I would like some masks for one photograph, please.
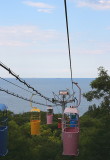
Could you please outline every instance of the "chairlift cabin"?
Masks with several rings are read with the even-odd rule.
[[[39,135],[40,133],[40,124],[41,120],[40,115],[40,109],[36,108],[37,107],[32,107],[31,112],[31,117],[30,121],[31,125],[31,135]]]
[[[58,118],[58,128],[62,128],[62,118]]]
[[[47,124],[53,124],[53,107],[49,106],[48,108],[47,106]]]
[[[7,113],[7,109],[6,105],[2,104],[0,104],[0,156],[5,156],[8,152],[7,146],[8,142],[8,131],[7,120],[8,122]]]
[[[63,155],[72,155],[76,156],[78,155],[78,151],[79,135],[79,116],[77,108],[66,108],[64,111],[64,115],[63,128],[62,132],[63,144]]]

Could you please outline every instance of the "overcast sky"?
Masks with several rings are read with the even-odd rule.
[[[4,0],[0,0],[0,61],[13,70],[17,74],[21,77],[38,78],[62,78],[70,78],[69,61],[67,43],[66,30],[64,8],[64,0]],[[97,77],[97,68],[102,65],[106,70],[110,70],[110,0],[67,0],[69,27],[71,47],[72,66],[73,72],[73,78],[82,78]],[[0,67],[0,77],[11,77],[5,70]]]

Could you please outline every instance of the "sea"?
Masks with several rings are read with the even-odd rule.
[[[69,90],[70,94],[72,94],[72,88],[71,79],[69,78],[24,78],[23,80],[27,81],[25,82],[27,83],[34,88],[43,95],[51,99],[54,98],[58,99],[58,96],[61,100],[60,94],[59,96],[59,91],[65,90]],[[47,106],[50,105],[52,104],[46,100],[38,95],[34,95],[31,100],[41,103],[45,105],[40,105],[32,103],[32,104],[29,102],[18,98],[14,96],[8,94],[2,91],[0,91],[0,102],[1,104],[5,104],[8,108],[8,109],[16,114],[27,112],[29,112],[31,109],[31,104],[33,107],[37,107],[42,111],[46,112],[47,110]],[[32,95],[33,92],[32,89],[27,88],[26,86],[14,78],[5,78],[5,80],[1,79],[0,80],[0,88],[2,88],[12,93],[12,92],[21,96],[25,98],[30,99]],[[93,78],[74,78],[74,81],[77,82],[81,89],[81,103],[79,107],[78,108],[80,117],[81,116],[87,111],[89,106],[95,103],[98,104],[98,102],[96,101],[89,102],[83,97],[83,93],[85,93],[91,90],[90,83],[95,79]],[[54,104],[52,105],[54,105],[53,109],[55,114],[60,113],[62,113],[62,108],[61,106],[57,106]],[[74,96],[78,99],[79,97],[78,87],[74,86],[73,87],[75,94]],[[31,92],[28,92],[12,84],[13,83],[29,91]],[[67,107],[73,106],[75,105],[74,102],[72,103],[67,104]]]

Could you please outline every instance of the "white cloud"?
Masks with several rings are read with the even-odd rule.
[[[42,42],[48,43],[49,41],[53,41],[60,37],[60,33],[59,33],[55,30],[43,30],[39,28],[36,26],[0,26],[0,46],[23,46],[36,45],[36,43],[39,44]]]
[[[36,7],[38,12],[40,12],[51,13],[55,7],[51,5],[45,3],[37,2],[27,1],[23,1],[23,3],[27,5],[32,7]]]
[[[95,50],[86,50],[76,51],[80,54],[91,54],[95,55],[100,54],[104,54],[106,52],[104,50],[98,49],[100,50],[97,49]]]
[[[110,27],[107,27],[106,30],[110,30]]]
[[[20,47],[25,46],[27,46],[27,43],[22,42],[18,41],[14,41],[10,40],[12,41],[7,42],[9,41],[3,41],[1,42],[0,40],[0,46],[10,46],[17,47],[22,46]]]
[[[78,7],[87,7],[97,10],[106,10],[110,9],[110,0],[72,0],[75,1],[77,3]]]
[[[38,12],[51,13],[52,11],[52,9],[38,9]]]
[[[110,51],[110,42],[103,42],[97,41],[93,40],[95,41],[88,41],[90,42],[90,46],[92,46],[92,48],[80,48],[80,50],[78,49],[77,48],[76,53],[80,54],[93,55],[109,55]]]

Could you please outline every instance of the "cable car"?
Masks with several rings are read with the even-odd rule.
[[[31,112],[31,117],[30,121],[31,125],[31,135],[39,135],[40,133],[40,124],[41,120],[40,115],[40,109],[36,108],[37,107],[32,107]]]
[[[77,156],[79,151],[78,151],[79,135],[79,116],[77,108],[73,108],[75,107],[71,108],[67,108],[64,110],[64,114],[63,117],[64,115],[63,128],[62,132],[63,144],[63,155],[72,155]]]
[[[62,128],[62,118],[58,118],[58,128]]]
[[[7,113],[7,109],[6,105],[2,104],[0,104],[0,156],[5,156],[8,152],[7,146],[8,142],[8,131],[7,120],[8,122]]]
[[[48,108],[47,106],[47,124],[53,124],[53,109],[50,105]]]

